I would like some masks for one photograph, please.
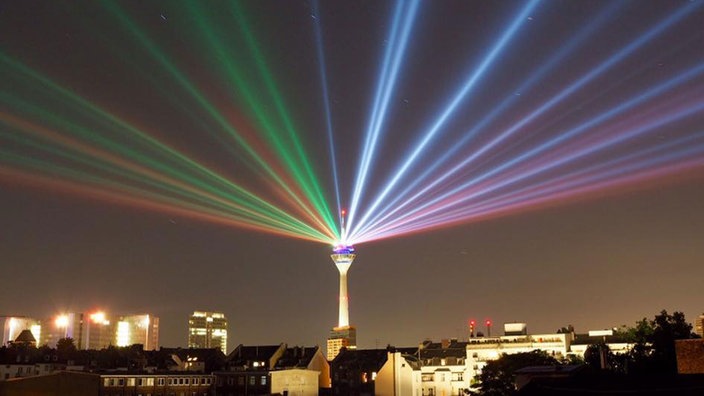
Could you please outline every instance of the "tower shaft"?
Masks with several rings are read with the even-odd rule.
[[[347,288],[347,271],[342,271],[341,269],[340,274],[339,297],[339,306],[338,327],[349,326],[349,308]]]
[[[342,327],[349,326],[349,304],[347,286],[347,274],[356,256],[354,253],[337,253],[330,255],[335,264],[340,274],[339,299],[339,304],[338,327]]]

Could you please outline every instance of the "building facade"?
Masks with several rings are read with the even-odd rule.
[[[159,346],[159,318],[149,314],[121,316],[116,324],[116,346],[128,346],[136,344],[141,344],[145,350],[156,350]]]
[[[356,328],[353,326],[346,326],[342,327],[335,327],[330,332],[327,341],[327,360],[332,361],[343,347],[349,350],[356,349]]]
[[[228,325],[224,313],[196,311],[189,318],[188,348],[219,348],[223,353],[227,354],[227,331]]]
[[[0,327],[2,330],[2,343],[0,346],[5,346],[16,339],[23,330],[30,330],[36,341],[40,343],[41,337],[41,326],[39,321],[32,318],[20,316],[0,316]]]

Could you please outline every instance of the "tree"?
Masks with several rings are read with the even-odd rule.
[[[487,396],[503,396],[514,395],[516,391],[515,386],[515,371],[525,367],[534,366],[552,366],[559,365],[558,361],[544,351],[534,350],[535,351],[512,354],[504,354],[498,359],[490,362],[482,369],[481,373],[477,378],[479,382],[478,387],[478,395]]]
[[[650,338],[652,346],[652,357],[655,367],[666,372],[673,373],[677,373],[677,364],[675,346],[675,340],[692,338],[692,325],[686,322],[684,313],[676,311],[670,316],[666,310],[662,310],[660,314],[655,316],[654,320],[651,323],[653,327],[653,332]]]
[[[616,333],[627,342],[633,344],[631,351],[625,355],[615,355],[611,358],[613,363],[612,370],[636,374],[665,373],[677,373],[675,345],[675,340],[691,338],[695,336],[692,332],[692,325],[687,323],[682,312],[675,311],[671,316],[666,310],[662,310],[653,320],[643,319],[637,322],[634,327],[622,326]]]
[[[598,343],[589,345],[585,351],[584,356],[584,360],[586,364],[594,368],[599,369],[607,369],[611,367],[610,362],[609,356],[611,352],[608,346],[603,342]],[[606,361],[602,363],[602,355]]]
[[[57,341],[56,348],[58,358],[63,361],[71,359],[75,357],[77,349],[73,339],[69,337],[65,337],[67,338],[62,338]]]

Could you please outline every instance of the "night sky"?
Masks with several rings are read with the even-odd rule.
[[[365,214],[382,216],[367,234],[349,238],[359,253],[349,273],[350,322],[358,328],[358,347],[413,346],[424,339],[465,338],[468,319],[527,322],[530,332],[551,332],[570,323],[579,331],[627,325],[665,309],[683,311],[690,322],[704,311],[700,296],[704,259],[704,1],[525,1],[425,1],[418,4],[383,1],[322,1],[268,1],[222,2],[0,1],[0,314],[42,318],[62,312],[152,313],[161,318],[161,345],[186,346],[188,315],[195,310],[223,311],[230,322],[229,350],[240,344],[322,345],[337,319],[338,273],[329,257],[343,207],[361,225]],[[262,224],[228,206],[243,196],[231,192],[213,199],[230,181],[318,231],[308,233]],[[362,185],[358,176],[376,103],[386,103],[376,145]],[[335,167],[329,150],[328,119],[334,142]],[[256,216],[270,214],[254,199]],[[309,164],[313,177],[294,173]],[[311,185],[324,197],[315,206]],[[337,171],[340,203],[338,208],[333,168]],[[406,44],[400,37],[405,21],[409,27]],[[380,86],[389,87],[387,99],[379,99]],[[294,188],[287,192],[272,174]],[[398,58],[383,71],[384,58]],[[315,213],[307,218],[300,201]],[[362,191],[354,209],[356,185]],[[303,200],[292,202],[291,190]]]

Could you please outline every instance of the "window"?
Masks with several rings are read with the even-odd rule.
[[[125,379],[123,378],[119,378],[117,382],[118,386],[124,386],[125,382]]]
[[[194,378],[193,381],[193,385],[199,385],[199,378]]]
[[[160,386],[164,386],[165,384],[165,379],[163,378],[158,378],[157,383]]]
[[[255,385],[256,379],[254,376],[250,376],[249,379],[249,385]]]
[[[267,381],[266,382],[267,377],[265,376],[261,376],[260,379],[260,385],[266,385]]]

